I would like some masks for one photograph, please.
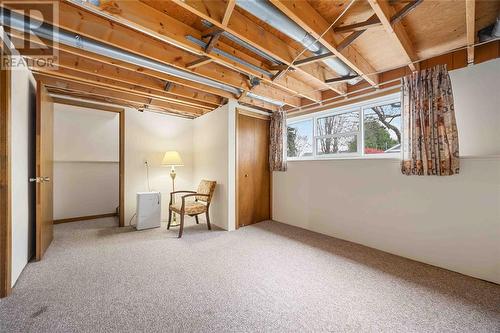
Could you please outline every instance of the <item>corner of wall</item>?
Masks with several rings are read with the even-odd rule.
[[[228,231],[232,231],[236,229],[236,107],[238,104],[236,100],[230,99],[228,103],[228,207]]]

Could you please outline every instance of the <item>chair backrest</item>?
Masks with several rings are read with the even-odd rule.
[[[216,183],[216,181],[202,180],[199,185],[197,191],[197,193],[204,194],[208,195],[208,197],[202,196],[196,196],[196,200],[210,203],[215,189]]]

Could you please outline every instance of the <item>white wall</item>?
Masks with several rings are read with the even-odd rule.
[[[168,206],[172,183],[170,176],[170,168],[160,165],[164,152],[170,150],[175,150],[179,152],[185,165],[181,167],[177,167],[176,190],[193,190],[192,174],[193,170],[193,120],[186,119],[149,112],[142,112],[132,109],[126,109],[125,152],[125,222],[126,226],[136,211],[136,192],[148,191],[145,162],[148,161],[150,168],[149,173],[151,190],[161,191],[162,197],[162,220],[168,220]]]
[[[119,115],[114,112],[110,112],[54,103],[54,157],[56,161],[72,161],[101,162],[105,161],[116,162],[119,160]]]
[[[500,155],[500,65],[500,58],[477,65],[460,69],[450,72],[451,79],[456,111],[456,117],[459,134],[460,155],[465,156],[473,156]]]
[[[29,219],[28,180],[29,176],[28,163],[28,152],[29,118],[29,86],[30,80],[34,85],[34,79],[28,69],[24,68],[18,68],[12,71],[11,119],[12,121],[11,140],[11,169],[12,195],[11,199],[12,223],[12,272],[11,279],[12,285],[14,285],[26,264],[28,260],[28,241]]]
[[[500,283],[500,186],[500,149],[498,88],[500,84],[499,59],[469,68],[451,72],[460,142],[460,151],[463,156],[470,156],[461,160],[461,174],[449,177],[429,177],[403,176],[400,171],[399,161],[383,159],[371,160],[337,160],[289,162],[289,171],[273,173],[273,216],[275,220],[351,241],[483,279]]]
[[[114,213],[119,201],[119,117],[117,113],[60,104],[54,104],[54,219],[60,219],[103,214]]]
[[[118,162],[109,163],[93,162],[66,162],[56,161],[54,164],[54,220],[61,219],[96,215],[114,213],[119,204],[119,166]]]
[[[236,134],[235,109],[235,103],[231,100],[230,103],[219,108],[194,120],[194,166],[193,179],[196,184],[202,179],[213,180],[217,181],[217,185],[213,200],[211,204],[210,212],[211,222],[221,228],[228,230],[235,230],[235,138]]]

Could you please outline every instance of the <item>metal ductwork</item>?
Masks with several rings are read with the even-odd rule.
[[[251,92],[248,92],[246,97],[258,99],[265,102],[281,107],[285,105],[285,103],[279,101],[273,100],[273,99],[257,95]]]
[[[286,35],[292,39],[300,43],[310,51],[316,55],[320,55],[329,53],[328,49],[327,49],[312,36],[274,6],[267,0],[236,0],[236,5],[255,16]],[[337,58],[326,58],[328,59],[321,60],[334,71],[342,77],[356,75],[358,74],[354,71],[341,60]],[[352,84],[359,82],[357,78],[348,82]]]
[[[121,49],[116,47],[81,36],[60,28],[56,29],[50,24],[41,22],[31,18],[29,19],[22,15],[4,8],[0,8],[0,24],[4,25],[19,31],[29,31],[37,36],[42,38],[56,41],[62,44],[105,56],[111,58],[161,72],[170,75],[191,81],[204,84],[208,86],[226,91],[237,96],[242,94],[242,90],[229,85],[182,70],[177,68]],[[260,95],[252,94],[252,98],[258,99],[274,105],[281,106],[285,104],[280,101],[274,100]]]
[[[264,52],[250,44],[226,31],[224,31],[220,34],[224,37],[245,48],[249,50],[253,53],[275,64],[282,64],[282,62],[281,62]],[[202,24],[206,27],[209,28],[213,27],[213,24],[206,20],[202,20]]]
[[[495,23],[489,26],[482,29],[478,32],[479,42],[485,42],[491,40],[500,38],[500,15],[498,18],[497,16]]]

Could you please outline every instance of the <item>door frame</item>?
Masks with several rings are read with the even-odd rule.
[[[11,69],[7,68],[1,68],[0,71],[0,298],[6,297],[11,294],[12,250],[12,231],[11,208]],[[9,49],[2,39],[0,47],[1,49],[1,57],[12,55]]]
[[[101,104],[92,102],[61,97],[56,97],[52,97],[54,103],[75,106],[90,109],[106,112],[110,112],[117,113],[119,117],[119,210],[118,212],[119,224],[120,228],[125,226],[125,211],[124,207],[125,199],[125,108],[121,107]]]
[[[235,190],[236,194],[235,203],[235,228],[236,230],[240,228],[239,217],[239,141],[238,143],[239,115],[257,118],[263,120],[270,121],[270,116],[271,115],[259,110],[255,110],[245,106],[237,105],[235,112],[236,113],[235,120],[235,128],[236,132],[235,139],[235,157],[236,161],[235,170]],[[273,190],[273,175],[271,170],[270,172],[270,219],[273,220],[273,200],[272,196]]]

